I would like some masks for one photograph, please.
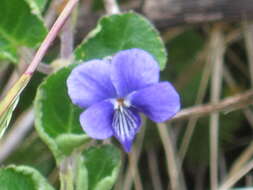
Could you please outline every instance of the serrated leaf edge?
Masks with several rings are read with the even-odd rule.
[[[42,117],[43,113],[39,111],[42,107],[41,99],[43,98],[43,94],[40,88],[47,83],[47,79],[50,77],[52,77],[58,73],[57,71],[46,78],[40,85],[37,91],[34,103],[35,113],[35,127],[40,136],[43,140],[48,146],[54,156],[56,160],[57,165],[59,166],[64,157],[62,153],[59,149],[57,145],[52,139],[44,130],[42,122]],[[63,67],[60,71],[64,70],[62,69],[66,69],[69,67]]]

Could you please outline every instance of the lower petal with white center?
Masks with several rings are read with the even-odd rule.
[[[139,130],[141,125],[141,118],[139,114],[135,110],[130,107],[122,106],[121,106],[117,109],[115,109],[113,119],[112,126],[114,134],[114,135],[119,141],[122,145],[125,151],[128,152],[131,150],[132,142],[134,139],[136,134]]]

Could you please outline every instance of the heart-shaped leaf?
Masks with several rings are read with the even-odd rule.
[[[133,48],[139,48],[147,51],[155,57],[159,64],[162,70],[165,66],[167,57],[165,47],[157,31],[151,23],[146,19],[142,16],[133,12],[118,14],[107,16],[101,18],[96,28],[92,31],[90,33],[87,38],[85,38],[78,48],[75,51],[76,60],[86,61],[90,59],[101,58],[112,55],[117,52],[121,50]]]
[[[40,86],[37,92],[35,102],[36,129],[40,136],[49,147],[53,153],[56,159],[58,164],[60,164],[61,160],[66,156],[70,155],[73,150],[88,141],[89,138],[86,136],[80,125],[79,120],[79,116],[82,110],[74,105],[71,101],[67,93],[66,79],[75,65],[70,66],[62,69],[48,77]]]

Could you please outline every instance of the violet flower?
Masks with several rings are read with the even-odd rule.
[[[178,94],[172,85],[168,82],[159,82],[159,67],[157,63],[151,55],[145,51],[140,49],[130,49],[119,52],[110,59],[106,59],[102,60],[96,59],[86,62],[74,68],[67,80],[68,93],[73,103],[82,108],[87,108],[80,116],[80,122],[83,129],[90,137],[97,139],[104,139],[115,136],[123,146],[125,151],[128,152],[131,150],[131,146],[136,134],[139,130],[141,125],[141,120],[140,113],[144,113],[148,118],[155,122],[163,122],[171,118],[180,108],[180,100]]]

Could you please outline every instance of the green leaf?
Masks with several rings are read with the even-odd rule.
[[[18,51],[20,47],[24,46],[32,48],[37,46],[44,38],[47,31],[42,21],[38,12],[31,9],[26,0],[1,0],[0,7],[1,7],[0,16],[0,59],[7,59],[13,62],[18,63]]]
[[[55,166],[55,162],[53,157],[51,156],[47,146],[37,136],[35,138],[34,134],[30,134],[20,143],[18,149],[8,156],[8,159],[4,160],[3,165],[7,165],[15,163],[17,165],[26,165],[30,167],[32,167],[38,170],[42,175],[47,176],[52,172],[52,170]]]
[[[121,50],[133,48],[138,48],[146,50],[150,53],[155,57],[159,64],[161,69],[165,68],[166,62],[166,51],[163,43],[157,31],[151,23],[141,15],[131,12],[127,13],[108,16],[103,17],[99,22],[97,26],[80,45],[75,51],[76,59],[83,61],[86,61],[90,59],[101,58],[112,55]]]
[[[70,155],[72,153],[73,149],[79,146],[83,145],[83,143],[88,141],[90,139],[85,135],[67,134],[61,134],[55,138],[55,140],[60,149],[65,153],[63,154]],[[83,130],[82,133],[84,133]]]
[[[112,145],[103,145],[105,146],[98,147],[94,147],[84,151],[82,155],[83,159],[79,168],[79,173],[77,180],[77,190],[110,190],[114,184],[117,178],[121,163],[121,159],[119,150]]]
[[[0,169],[0,178],[1,190],[53,190],[52,186],[48,184],[44,177],[36,170],[32,168],[25,166],[8,166],[10,167]]]
[[[66,79],[75,65],[70,66],[62,69],[48,77],[40,86],[37,92],[35,102],[35,115],[36,129],[39,135],[48,146],[53,153],[55,157],[58,165],[64,157],[69,155],[74,149],[79,147],[90,139],[86,136],[80,125],[79,120],[79,116],[82,110],[74,105],[71,101],[67,93]]]

